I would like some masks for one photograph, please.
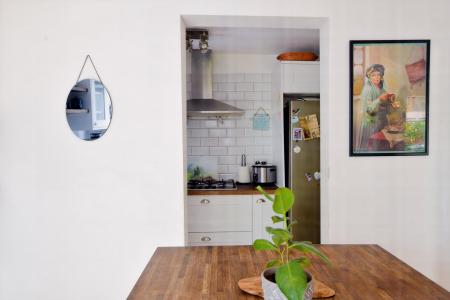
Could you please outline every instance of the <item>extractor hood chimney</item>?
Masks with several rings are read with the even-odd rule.
[[[212,94],[212,65],[211,50],[206,50],[190,49],[191,59],[191,98],[187,102],[187,115],[190,117],[215,117],[238,116],[242,116],[246,111],[220,101],[213,99]]]

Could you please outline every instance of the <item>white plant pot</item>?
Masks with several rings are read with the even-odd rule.
[[[287,300],[287,298],[281,291],[276,284],[276,283],[268,279],[269,277],[275,278],[276,268],[267,269],[261,273],[261,278],[263,291],[264,295],[264,299],[269,300]],[[306,271],[307,277],[307,281],[308,281],[306,290],[304,295],[303,300],[311,300],[313,296],[313,291],[312,276]]]

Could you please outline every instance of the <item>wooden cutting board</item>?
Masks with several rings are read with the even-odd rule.
[[[247,293],[261,297],[263,297],[263,291],[261,285],[261,277],[257,276],[259,277],[254,277],[246,278],[239,280],[238,285],[241,290]],[[313,298],[317,299],[320,298],[326,298],[331,297],[335,295],[335,291],[316,279],[313,279]]]

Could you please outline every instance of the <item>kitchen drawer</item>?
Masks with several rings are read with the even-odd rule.
[[[193,233],[188,233],[188,246],[206,246],[229,245],[251,245],[253,241],[252,240],[252,231],[248,232],[215,232]]]
[[[252,195],[239,195],[237,196],[188,196],[187,215],[188,213],[188,232],[205,232],[252,231]]]

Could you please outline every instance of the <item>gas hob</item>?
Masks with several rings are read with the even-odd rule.
[[[237,190],[237,188],[236,184],[233,179],[227,180],[219,180],[219,181],[211,179],[202,179],[198,180],[189,180],[187,186],[188,190]]]

